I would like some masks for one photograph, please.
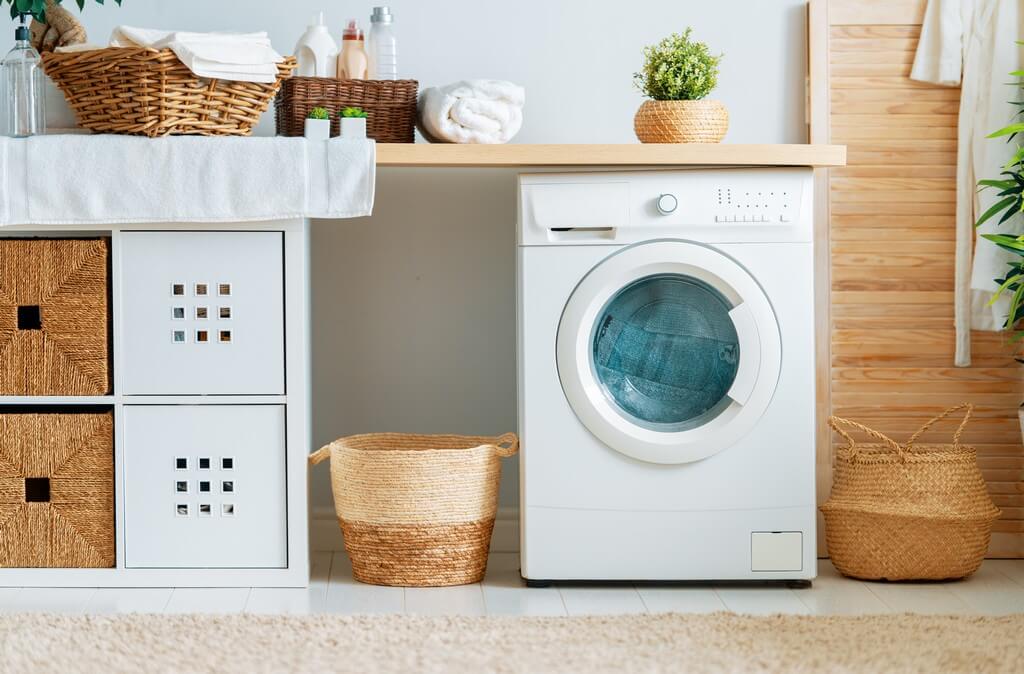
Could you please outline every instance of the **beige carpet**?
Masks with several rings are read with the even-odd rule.
[[[0,672],[7,674],[83,673],[330,672],[386,673],[575,672],[593,674],[608,672],[917,672],[1024,672],[1024,614],[1007,617],[940,617],[918,616],[815,617],[783,616],[760,618],[720,613],[709,615],[657,615],[569,618],[452,618],[308,616],[233,616],[150,615],[94,617],[29,614],[0,616]]]

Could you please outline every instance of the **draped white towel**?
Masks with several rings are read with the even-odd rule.
[[[525,89],[511,82],[495,80],[467,80],[441,87],[426,88],[420,95],[419,108],[419,128],[424,137],[433,142],[493,144],[506,143],[520,131],[523,119],[522,112],[525,101]]]
[[[274,50],[266,32],[246,33],[203,33],[172,31],[122,26],[117,26],[111,35],[110,46],[119,47],[150,47],[156,49],[170,48],[187,67],[199,77],[265,83],[275,82],[278,72],[277,65],[284,58]]]
[[[334,139],[314,142],[301,138],[262,138],[177,136],[153,139],[118,135],[44,135],[26,139],[0,138],[0,225],[20,225],[219,222],[240,222],[299,218],[345,218],[369,215],[372,211],[375,182],[375,143],[370,140]]]
[[[1019,93],[1010,83],[1014,80],[1008,73],[1022,69],[1022,51],[1016,44],[1024,32],[1024,13],[1019,0],[929,0],[911,74],[912,79],[961,88],[958,135],[955,283],[956,366],[969,366],[971,362],[971,329],[1001,331],[1008,312],[1008,302],[1004,300],[991,305],[989,301],[997,287],[994,279],[1004,277],[1011,256],[991,242],[976,236],[974,224],[979,216],[998,199],[996,190],[977,191],[978,179],[999,178],[1000,169],[1013,155],[1017,145],[1002,138],[988,140],[987,134],[1010,123],[1019,109],[1009,101],[1019,99]],[[994,218],[979,228],[981,232],[1020,233],[1024,219],[1019,214],[1000,226]]]

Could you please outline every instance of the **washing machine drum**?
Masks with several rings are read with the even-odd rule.
[[[559,374],[567,399],[584,425],[613,449],[638,459],[662,463],[679,463],[701,459],[725,449],[751,430],[770,402],[778,379],[781,355],[778,327],[769,302],[748,272],[726,255],[700,244],[663,241],[629,247],[596,266],[575,290],[566,307],[559,328],[557,350]]]

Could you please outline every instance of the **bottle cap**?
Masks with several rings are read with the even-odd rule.
[[[326,27],[325,14],[322,10],[314,17],[313,21],[310,25],[310,27]]]
[[[371,17],[371,23],[390,23],[393,21],[393,17],[388,6],[378,6],[373,8],[373,11]]]
[[[343,32],[343,40],[363,40],[363,31],[358,26],[357,20],[350,20]]]
[[[20,13],[19,17],[21,24],[16,28],[15,37],[17,41],[28,41],[30,37],[29,29],[26,25],[26,17],[25,13]]]

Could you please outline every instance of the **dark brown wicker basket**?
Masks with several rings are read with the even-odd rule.
[[[277,135],[288,136],[303,136],[306,116],[315,107],[326,107],[331,113],[331,136],[337,136],[339,132],[338,110],[345,107],[359,107],[368,113],[367,135],[381,143],[414,143],[418,84],[417,80],[341,80],[332,78],[292,77],[284,81],[275,101]]]

